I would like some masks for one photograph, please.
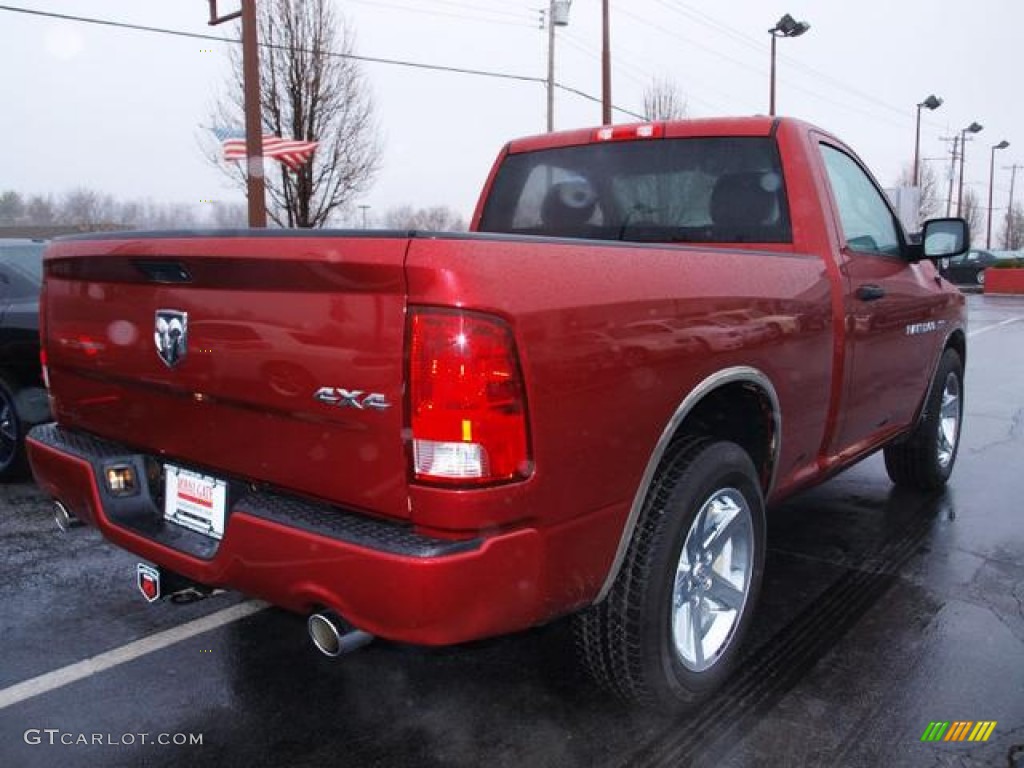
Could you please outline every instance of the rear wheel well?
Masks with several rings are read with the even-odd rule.
[[[673,437],[673,442],[694,437],[703,437],[735,443],[745,450],[750,457],[757,471],[763,492],[769,492],[775,466],[778,435],[774,401],[766,391],[753,382],[736,381],[723,385],[706,395],[687,415]]]

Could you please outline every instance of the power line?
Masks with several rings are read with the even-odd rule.
[[[627,11],[620,10],[618,13],[638,23],[656,30],[674,39],[682,41],[744,69],[759,74],[763,72],[763,68],[729,55],[716,48],[670,31],[664,27]],[[820,93],[799,83],[791,82],[787,87],[800,91],[817,100],[848,111],[862,114],[898,127],[903,127],[903,123],[887,115],[879,114],[855,104],[837,99]],[[792,62],[801,66],[798,62]]]
[[[434,71],[545,84],[546,78],[470,68],[431,64],[395,59],[308,49],[292,49],[287,46],[263,42],[260,47],[286,51],[291,50],[377,64],[382,64]],[[240,39],[130,23],[37,10],[5,5],[0,5],[0,11],[5,11],[115,28],[232,44],[241,44]],[[571,86],[555,82],[556,88],[597,103],[601,103],[601,99]],[[616,111],[643,120],[643,116],[635,112],[613,105]]]
[[[496,18],[469,14],[464,11],[460,12],[437,10],[409,5],[404,5],[376,0],[348,0],[351,2],[376,8],[385,8],[438,17],[456,18],[464,20],[507,26],[536,27],[535,21],[529,21],[526,16],[521,15],[513,17],[511,13],[480,10],[485,13],[493,13],[506,16],[506,18]],[[473,8],[473,6],[467,6],[457,3],[444,3],[444,5],[453,6],[457,8]],[[442,0],[433,0],[438,3]]]
[[[544,78],[487,70],[431,64],[397,59],[342,53],[332,51],[292,48],[282,45],[262,42],[259,47],[286,51],[291,50],[305,53],[318,54],[370,63],[381,64],[436,71],[530,82],[545,83]],[[0,5],[0,10],[102,26],[217,42],[221,43],[240,44],[241,39],[130,23],[117,21],[35,10],[5,5]]]
[[[726,35],[753,50],[763,53],[766,47],[760,40],[719,20],[700,10],[678,0],[654,0],[659,4],[689,19]],[[872,104],[890,111],[901,116],[905,120],[901,125],[913,121],[910,111],[893,105],[827,74],[788,55],[778,54],[778,59],[801,70],[812,77],[856,96]],[[936,130],[942,130],[943,126],[926,119],[922,123]],[[804,89],[806,93],[819,99],[828,100],[820,94]],[[890,123],[895,125],[895,121],[890,118]],[[834,105],[839,102],[831,101]]]
[[[556,82],[554,87],[573,94],[595,103],[603,103],[601,98],[594,96],[576,88]],[[641,121],[646,120],[646,116],[618,106],[613,104],[612,109],[623,114],[636,118]]]
[[[517,19],[521,19],[525,16],[535,20],[535,11],[521,8],[515,11],[508,10],[504,7],[496,8],[492,6],[479,5],[474,3],[460,2],[456,0],[421,0],[429,4],[445,6],[461,9],[466,9],[488,14],[509,16]]]

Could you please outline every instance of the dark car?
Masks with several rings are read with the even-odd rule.
[[[998,257],[989,250],[972,249],[963,255],[949,259],[940,270],[941,274],[953,283],[961,284],[984,285],[985,275],[985,269],[992,266],[998,261]]]
[[[48,402],[41,375],[38,314],[42,256],[45,245],[43,241],[0,239],[0,480],[9,480],[23,475],[26,469],[23,443],[28,427],[49,420]]]

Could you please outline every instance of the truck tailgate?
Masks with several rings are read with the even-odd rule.
[[[321,237],[279,233],[191,237],[176,233],[173,237],[130,235],[56,242],[46,254],[45,345],[56,418],[64,427],[82,429],[166,459],[228,478],[252,480],[392,518],[408,518],[406,455],[402,440],[402,376],[406,289],[403,266],[408,241],[402,237]]]

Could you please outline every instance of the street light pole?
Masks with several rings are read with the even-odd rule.
[[[993,202],[994,168],[995,151],[1007,148],[1009,145],[1009,141],[1003,140],[991,148],[990,171],[990,175],[988,195],[988,214],[987,225],[986,246],[987,250],[991,248],[991,234],[992,224]]]
[[[972,122],[969,126],[961,131],[960,136],[961,139],[959,179],[957,205],[957,214],[959,217],[962,213],[963,195],[963,182],[964,166],[966,150],[966,134],[971,133],[975,134],[983,130],[983,126],[976,122]]]
[[[781,17],[774,27],[768,30],[771,36],[770,98],[769,115],[774,116],[776,104],[776,40],[780,37],[792,38],[800,36],[809,30],[810,26],[807,22],[796,20],[788,13]]]
[[[922,102],[917,104],[915,143],[913,170],[913,187],[920,187],[919,171],[920,151],[921,113],[922,108],[926,108],[933,111],[943,104],[943,99],[934,95],[930,95]],[[773,68],[773,80],[774,78],[774,66]]]

